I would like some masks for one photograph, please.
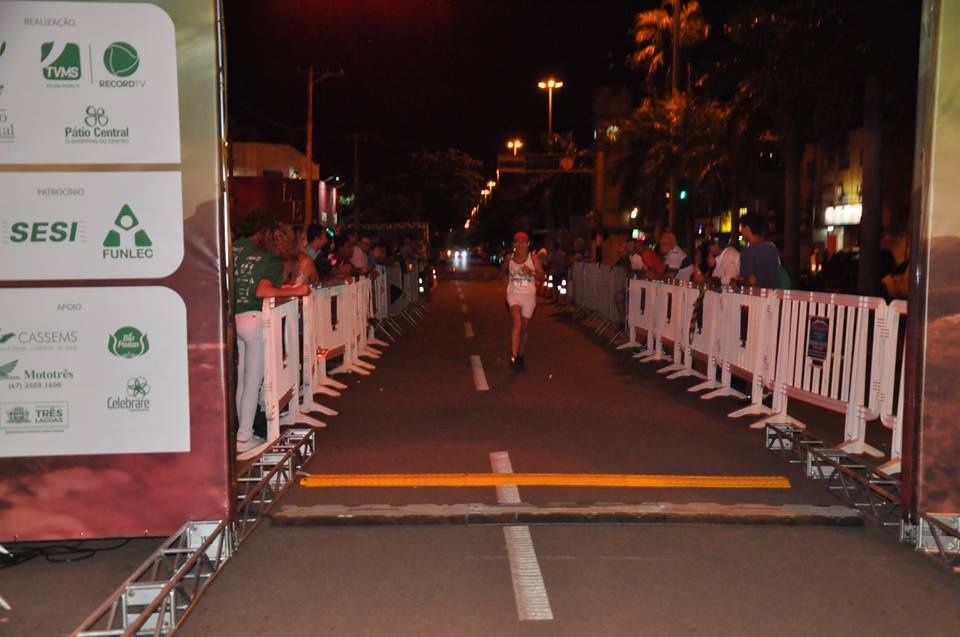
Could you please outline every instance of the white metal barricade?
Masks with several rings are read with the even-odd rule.
[[[613,318],[615,314],[615,310],[613,298],[614,289],[613,284],[614,269],[609,266],[603,265],[598,265],[597,270],[597,299],[595,319],[597,319],[598,324],[595,330],[597,334],[601,333],[612,324],[616,324]],[[618,267],[617,271],[622,271]]]
[[[706,362],[706,373],[704,382],[688,388],[688,392],[694,392],[724,388],[731,391],[732,375],[729,362],[723,358],[722,338],[724,333],[721,327],[724,299],[723,293],[709,288],[703,291],[702,310],[694,327],[690,347],[692,351],[691,362],[694,356],[702,357]],[[716,378],[719,371],[720,379]]]
[[[671,312],[674,292],[671,287],[660,282],[654,284],[655,293],[652,299],[652,310],[648,333],[652,335],[652,340],[648,335],[648,343],[652,345],[644,352],[634,357],[643,362],[659,362],[669,359],[663,352],[664,346],[663,339],[666,330],[666,337],[672,341],[672,335],[668,331],[672,329],[671,320]]]
[[[321,328],[323,296],[319,288],[313,288],[310,294],[302,299],[302,355],[301,392],[304,397],[303,404],[308,411],[314,411],[330,415],[337,415],[336,411],[315,401],[315,395],[320,394],[331,396],[340,396],[338,389],[346,388],[343,384],[328,377],[326,367],[326,358],[321,338]]]
[[[643,311],[642,304],[642,292],[637,279],[632,278],[628,278],[626,282],[626,300],[625,305],[627,313],[624,319],[628,341],[618,346],[617,349],[635,349],[642,346],[637,339],[638,322]]]
[[[691,377],[704,379],[706,376],[693,368],[694,354],[694,343],[704,341],[703,333],[704,309],[707,290],[694,286],[688,282],[679,282],[678,287],[683,290],[675,299],[679,304],[675,311],[679,314],[679,320],[675,329],[674,364],[659,370],[658,373],[669,373],[668,379],[686,378]]]
[[[372,281],[372,300],[373,318],[377,329],[390,340],[395,342],[396,337],[403,331],[390,314],[390,286],[387,266],[379,265],[376,268],[377,275]]]
[[[864,453],[882,457],[882,452],[865,443],[866,421],[879,416],[879,391],[868,391],[871,365],[876,373],[882,373],[884,348],[889,312],[885,302],[879,298],[784,290],[779,293],[782,307],[779,334],[779,342],[773,400],[773,415],[751,425],[759,429],[769,424],[789,424],[802,428],[805,424],[787,414],[788,398],[795,398],[845,415],[844,442],[839,448],[850,453]]]
[[[642,359],[654,352],[657,343],[656,326],[657,299],[660,287],[659,283],[643,279],[633,279],[630,283],[630,291],[631,297],[636,299],[630,307],[634,308],[635,316],[631,330],[639,329],[644,332],[645,342],[645,347],[644,351],[634,354],[634,358]]]
[[[241,460],[256,456],[280,437],[280,426],[297,423],[318,427],[326,426],[322,422],[305,413],[300,401],[300,379],[299,300],[295,298],[279,299],[270,297],[263,300],[262,313],[262,324],[264,344],[264,364],[263,405],[267,420],[267,439],[265,443],[238,455]]]
[[[764,388],[773,385],[777,347],[777,337],[776,333],[780,306],[778,297],[770,295],[768,290],[746,288],[738,291],[728,290],[724,292],[720,328],[722,332],[721,353],[723,363],[728,364],[733,374],[749,379],[751,383],[750,396],[751,404],[728,414],[729,417],[770,414],[773,410],[762,403]],[[707,400],[722,396],[747,397],[729,386],[724,386],[700,396]]]
[[[882,370],[877,388],[880,400],[880,419],[884,426],[891,430],[891,438],[890,459],[877,468],[887,474],[896,474],[901,472],[902,441],[903,435],[904,387],[906,356],[906,344],[905,331],[902,339],[900,326],[906,316],[908,307],[907,302],[902,300],[893,300],[888,309],[888,333],[884,335],[887,340],[885,345]]]

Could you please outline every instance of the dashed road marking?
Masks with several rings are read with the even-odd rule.
[[[462,305],[461,303],[461,312],[465,314],[468,313],[469,309],[467,304],[463,303]]]
[[[554,619],[539,563],[528,526],[505,526],[503,530],[508,555],[518,617],[522,621],[541,621]],[[507,451],[490,453],[491,465],[494,473],[512,474],[512,466]],[[516,485],[497,485],[497,496],[499,504],[517,504],[521,502]]]
[[[464,325],[465,338],[474,338],[474,333],[473,328],[471,322],[465,322]]]
[[[485,375],[480,357],[477,355],[470,355],[470,362],[474,381],[477,391],[488,391],[489,387]]]

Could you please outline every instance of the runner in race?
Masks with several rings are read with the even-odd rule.
[[[545,278],[541,263],[529,250],[530,244],[529,236],[523,232],[517,232],[513,238],[513,251],[504,262],[501,275],[506,287],[506,300],[512,319],[511,348],[511,368],[518,370],[525,370],[524,354],[527,336],[528,324],[534,313],[537,302],[537,281],[542,282]]]

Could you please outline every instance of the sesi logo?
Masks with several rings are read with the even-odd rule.
[[[84,223],[79,221],[38,221],[30,222],[20,221],[11,224],[8,235],[9,241],[15,243],[43,243],[50,242],[55,243],[84,241]]]

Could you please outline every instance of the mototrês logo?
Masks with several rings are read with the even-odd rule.
[[[19,359],[0,365],[0,380],[9,380],[17,378],[13,374],[17,366]]]
[[[72,42],[65,43],[62,49],[56,50],[54,42],[44,42],[41,46],[41,60],[43,77],[49,81],[71,82],[81,79],[81,69],[80,62],[81,58],[79,46]]]
[[[148,336],[133,326],[125,326],[120,328],[114,333],[109,336],[108,345],[108,351],[113,355],[124,358],[133,358],[141,356],[147,353],[150,347],[149,343]]]

